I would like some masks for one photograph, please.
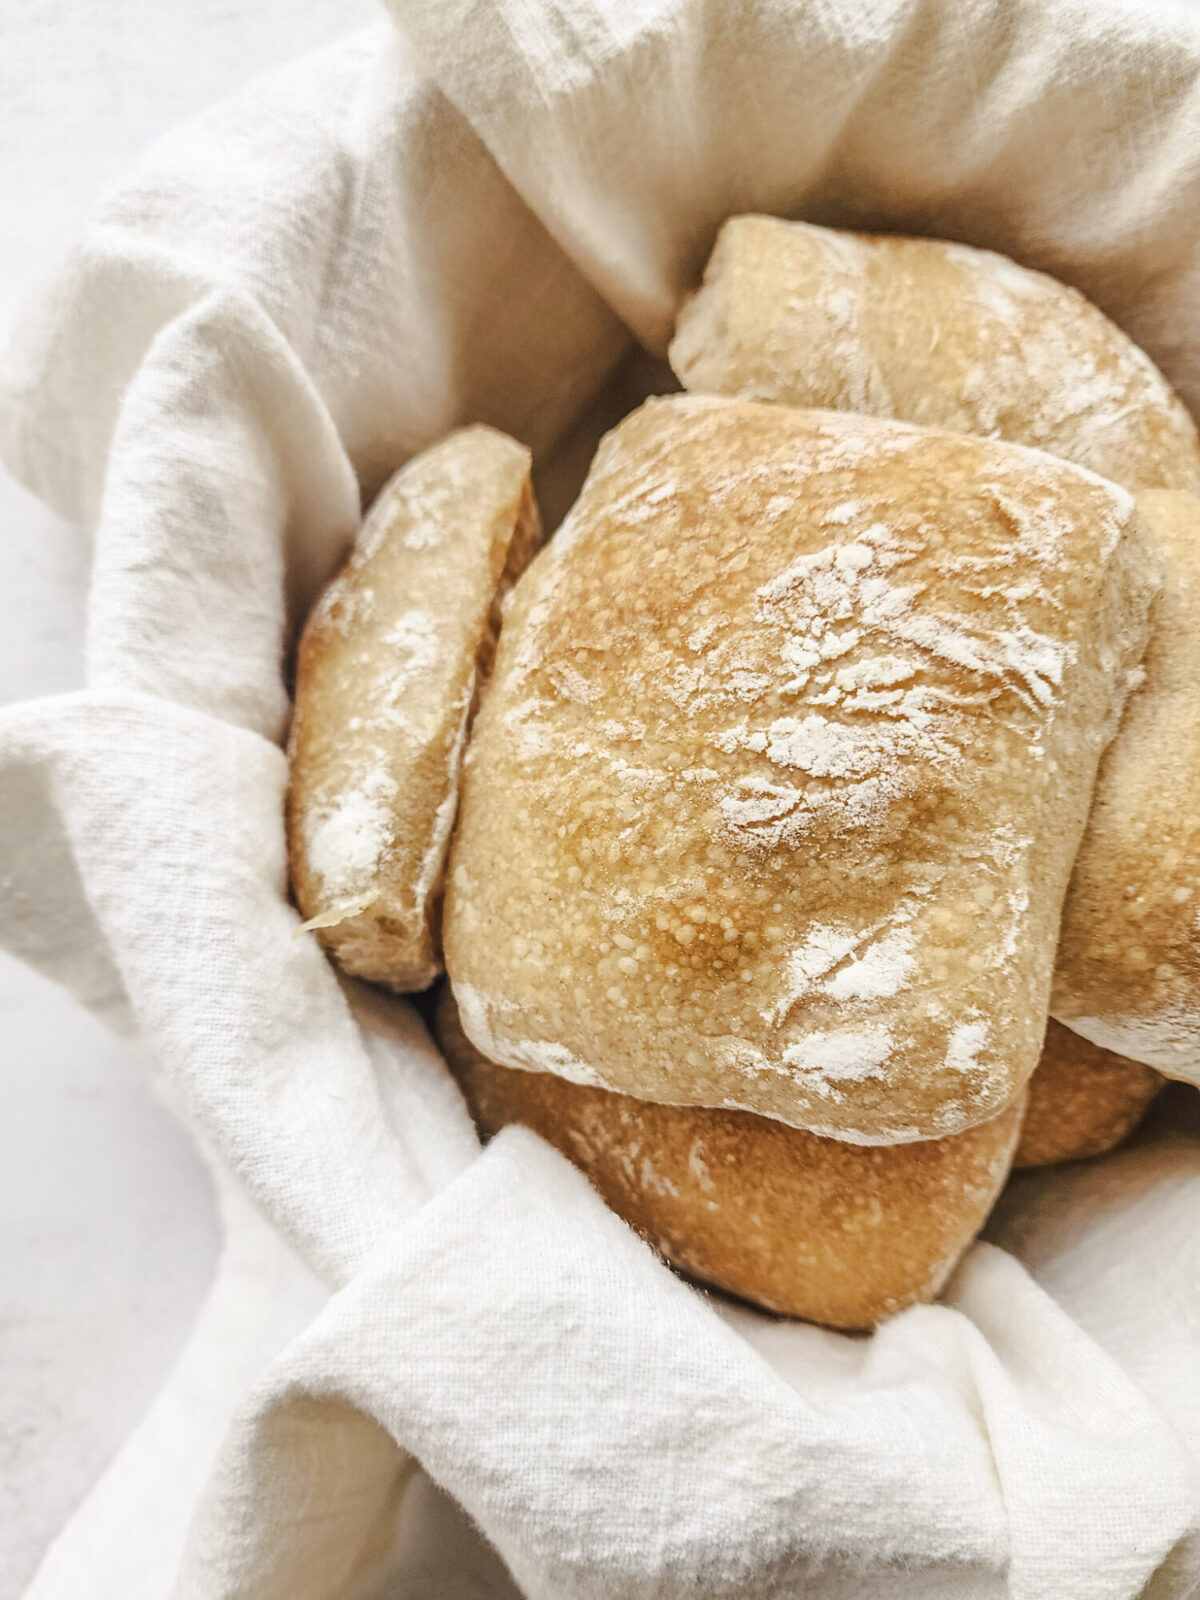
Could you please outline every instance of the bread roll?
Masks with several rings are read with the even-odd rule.
[[[606,437],[573,513],[515,590],[492,683],[471,742],[447,888],[446,959],[468,1035],[491,1059],[654,1100],[749,1110],[834,1138],[872,1144],[938,1138],[991,1118],[1019,1094],[1040,1054],[1059,913],[1097,769],[1145,641],[1159,558],[1125,491],[1040,452],[859,417],[680,395],[648,402]]]
[[[488,1062],[465,1038],[448,988],[438,1000],[437,1037],[485,1136],[514,1121],[532,1128],[580,1168],[607,1203],[675,1266],[707,1283],[777,1312],[849,1330],[864,1330],[914,1302],[933,1300],[988,1215],[1008,1172],[1020,1124],[1021,1102],[984,1124],[953,1137],[882,1149],[841,1144],[747,1113],[651,1104],[627,1096],[577,1085],[551,1074],[516,1071]]]
[[[1157,1068],[1162,1073],[1200,1085],[1200,716],[1200,502],[1190,495],[1160,491],[1140,496],[1139,507],[1165,553],[1168,579],[1154,610],[1154,628],[1144,662],[1145,682],[1131,698],[1117,737],[1101,765],[1096,795],[1066,900],[1052,999],[1053,1014],[1095,1044]]]
[[[529,483],[530,455],[525,447],[489,427],[460,430],[409,462],[380,492],[343,572],[328,587],[305,627],[298,656],[287,812],[291,878],[299,909],[347,972],[404,990],[422,988],[441,970],[435,923],[445,854],[456,808],[460,763],[479,672],[489,666],[498,624],[498,596],[535,551],[541,534]]]
[[[1096,1047],[1051,1019],[1048,1026],[1042,1056],[1029,1084],[1027,1107],[1013,1168],[1033,1167],[1097,1156],[1115,1148],[1134,1130],[1165,1081],[1153,1069]]]
[[[1200,447],[1191,417],[1147,356],[1077,291],[991,252],[935,240],[852,234],[760,216],[729,220],[721,230],[700,290],[682,305],[669,357],[675,372],[689,390],[866,413],[1035,446],[1095,470],[1131,488],[1168,487],[1200,490]]]

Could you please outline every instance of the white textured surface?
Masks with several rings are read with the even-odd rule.
[[[0,1597],[19,1595],[47,1543],[152,1400],[191,1324],[213,1269],[218,1233],[208,1179],[188,1137],[153,1098],[131,1046],[109,1034],[63,992],[0,952],[0,1514]],[[0,320],[25,283],[56,257],[90,202],[150,138],[267,67],[372,18],[370,0],[226,0],[209,7],[164,6],[153,0],[37,0],[0,0]],[[73,688],[82,683],[82,630],[88,544],[0,471],[4,573],[0,588],[0,703]]]

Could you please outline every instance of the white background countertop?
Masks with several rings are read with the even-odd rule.
[[[19,1596],[50,1540],[144,1411],[170,1367],[211,1277],[218,1241],[208,1180],[186,1137],[146,1091],[134,1049],[107,1034],[65,995],[0,953],[0,1600]],[[377,17],[370,0],[217,0],[203,7],[138,0],[0,0],[0,316],[6,325],[20,289],[54,260],[92,199],[153,136],[274,65]],[[0,469],[0,703],[75,688],[82,683],[82,624],[88,560],[87,537],[51,516]]]

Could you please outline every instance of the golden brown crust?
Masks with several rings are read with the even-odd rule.
[[[1079,292],[994,253],[944,241],[848,233],[760,216],[730,218],[721,231],[700,290],[682,306],[669,357],[688,390],[873,414],[954,431],[1001,438],[1047,450],[1134,488],[1168,487],[1200,491],[1200,447],[1190,415],[1145,354]]]
[[[1157,491],[1139,496],[1139,508],[1166,555],[1167,582],[1154,610],[1154,627],[1144,663],[1145,683],[1132,696],[1117,735],[1101,766],[1094,803],[1066,899],[1052,1001],[1053,1013],[1099,1046],[1153,1066],[1164,1074],[1200,1085],[1200,720],[1197,710],[1200,678],[1200,501],[1188,494]]]
[[[437,929],[443,865],[456,807],[461,758],[478,683],[490,666],[499,619],[499,600],[541,541],[529,479],[528,449],[489,427],[461,429],[410,462],[381,490],[344,570],[330,584],[308,621],[299,648],[287,810],[290,870],[297,904],[345,971],[401,989],[424,988],[441,968]]]
[[[933,1299],[984,1221],[1007,1175],[1020,1123],[1020,1103],[988,1123],[951,1138],[886,1148],[848,1146],[745,1113],[652,1104],[568,1082],[551,1074],[514,1071],[491,1063],[466,1040],[448,986],[438,1000],[437,1037],[485,1136],[514,1121],[532,1128],[579,1167],[608,1204],[678,1268],[703,1281],[777,1312],[845,1329],[866,1329],[910,1304]]]
[[[1048,1025],[1043,1053],[1029,1084],[1027,1108],[1013,1164],[1015,1170],[1098,1156],[1114,1148],[1134,1131],[1165,1081],[1155,1070],[1097,1047],[1051,1019]]]
[[[607,437],[572,516],[515,589],[491,689],[472,738],[447,890],[446,957],[469,1035],[491,1058],[660,1101],[752,1110],[837,1138],[873,1144],[936,1138],[988,1119],[1020,1093],[1039,1056],[1061,902],[1097,766],[1144,642],[1158,559],[1124,491],[1041,453],[859,417],[685,396],[648,402]]]

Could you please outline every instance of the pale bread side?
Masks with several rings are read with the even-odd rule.
[[[380,491],[345,567],[327,588],[305,627],[298,655],[287,811],[290,874],[299,909],[346,972],[405,991],[427,986],[441,969],[438,918],[445,856],[456,811],[461,761],[480,676],[489,668],[499,621],[498,600],[540,543],[540,528],[529,482],[530,454],[524,446],[491,428],[476,425],[456,432],[407,463]]]
[[[1138,497],[1139,510],[1165,554],[1167,579],[1153,612],[1154,625],[1144,662],[1145,680],[1130,699],[1117,736],[1101,764],[1094,802],[1065,903],[1051,1008],[1055,1016],[1096,1045],[1154,1067],[1166,1075],[1200,1085],[1200,559],[1200,499],[1180,492],[1152,491]]]

